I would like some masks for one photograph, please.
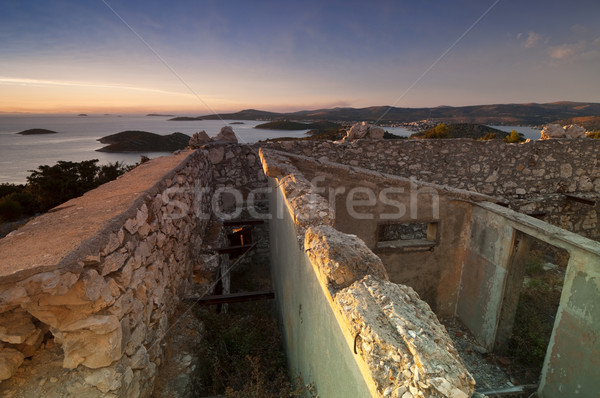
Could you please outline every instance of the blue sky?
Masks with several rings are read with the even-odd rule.
[[[600,1],[520,1],[514,0],[388,1],[180,1],[170,4],[165,1],[84,0],[80,1],[0,1],[0,111],[58,112],[131,111],[162,111],[203,114],[213,111],[233,111],[249,108],[282,111],[347,106],[394,105],[404,107],[559,101],[563,100],[600,102]]]

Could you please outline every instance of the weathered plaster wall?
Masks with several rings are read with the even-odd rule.
[[[512,247],[514,231],[512,227],[506,224],[504,218],[495,214],[491,214],[479,207],[473,207],[470,223],[469,236],[466,245],[460,290],[456,314],[471,331],[482,345],[491,350],[494,346],[498,321],[504,290],[504,284],[507,274],[507,266]]]
[[[343,165],[319,164],[318,168],[313,168],[309,159],[298,158],[304,175],[313,182],[317,191],[322,187],[321,194],[335,205],[335,228],[345,233],[357,235],[381,259],[392,282],[409,286],[416,290],[420,297],[428,303],[439,317],[454,317],[456,309],[457,296],[462,266],[465,236],[463,230],[467,222],[471,206],[463,200],[458,200],[439,187],[396,178],[377,175],[359,175]],[[378,247],[378,228],[385,224],[424,223],[437,222],[436,242],[433,246],[393,247]]]
[[[488,348],[492,348],[501,330],[500,313],[507,298],[509,275],[515,271],[509,268],[519,264],[511,261],[516,234],[532,237],[564,250],[569,254],[569,261],[553,331],[542,372],[539,390],[544,398],[571,396],[595,396],[599,390],[600,370],[597,357],[600,352],[600,338],[599,334],[600,314],[598,302],[600,281],[600,243],[591,240],[547,224],[536,219],[490,203],[481,202],[474,205],[470,238],[464,268],[457,315],[478,337]]]
[[[467,201],[459,196],[456,200],[445,200],[446,193],[443,186],[440,190],[440,225],[455,217],[457,227],[463,221],[462,228],[454,229],[445,238],[464,246],[451,261],[459,261],[461,271],[458,299],[456,314],[474,333],[481,344],[490,349],[496,348],[499,339],[505,338],[511,326],[510,312],[514,310],[514,298],[506,296],[514,292],[514,283],[519,283],[521,270],[515,269],[525,264],[517,259],[526,253],[529,240],[534,238],[566,251],[570,260],[553,334],[547,353],[539,390],[545,398],[572,395],[592,396],[598,391],[599,367],[596,359],[600,348],[597,327],[600,322],[600,315],[594,303],[598,301],[599,285],[600,247],[599,243],[506,208],[472,197]],[[347,227],[349,231],[373,245],[373,226],[368,222],[362,226],[344,219],[344,198],[340,195],[334,196],[335,212],[320,204],[328,195],[318,189],[328,185],[334,188],[364,186],[376,192],[385,186],[380,179],[389,179],[388,183],[396,178],[355,168],[334,167],[327,159],[309,162],[301,156],[287,155],[287,159],[312,179],[319,176],[326,176],[315,184],[297,177],[302,173],[293,167],[294,174],[286,175],[284,167],[275,162],[271,166],[273,175],[282,175],[279,187],[293,199],[286,198],[286,205],[292,214],[297,226],[305,221],[316,222],[315,214],[335,215],[328,223],[338,228]],[[307,239],[304,249],[312,263],[323,264],[316,273],[323,272],[332,264],[338,273],[323,280],[341,280],[340,288],[346,286],[347,280],[339,270],[343,262],[326,258],[320,263],[314,258],[313,247]],[[328,289],[335,301],[349,309],[359,307],[359,301],[347,298],[344,289],[337,292],[331,285]],[[388,210],[376,206],[360,208],[360,213],[375,215]],[[417,259],[405,254],[398,254],[400,266]],[[443,268],[448,263],[438,258],[438,267]],[[367,313],[377,313],[376,305]],[[452,233],[458,233],[463,237],[458,240]],[[302,180],[302,189],[294,186]],[[359,257],[347,253],[344,258]],[[461,193],[450,189],[453,196]],[[389,264],[386,264],[387,273],[391,274]],[[363,278],[363,287],[370,284]],[[349,235],[344,239],[356,239]]]
[[[324,160],[319,161],[300,155],[287,155],[301,171],[303,176],[311,181],[312,189],[330,202],[334,216],[334,227],[342,232],[356,235],[374,252],[380,257],[392,282],[406,285],[415,289],[421,298],[427,302],[438,316],[451,318],[455,316],[464,253],[471,208],[469,201],[494,200],[487,196],[406,179],[332,163]],[[432,245],[419,246],[387,247],[378,246],[378,228],[386,224],[424,223],[435,222],[437,226],[435,241]]]
[[[560,304],[542,374],[540,390],[544,398],[553,398],[569,396],[594,396],[600,390],[600,327],[600,299],[600,256],[590,257],[588,252],[573,251],[566,277]]]
[[[589,139],[559,139],[536,141],[523,144],[507,144],[498,140],[478,141],[467,139],[445,140],[357,140],[341,144],[322,141],[290,141],[262,144],[266,148],[272,148],[313,157],[320,160],[335,162],[429,182],[477,192],[508,199],[514,209],[524,213],[544,213],[543,220],[571,231],[596,240],[600,239],[600,229],[598,224],[600,183],[600,141]],[[566,193],[591,195],[595,205],[574,204],[564,198]]]
[[[279,315],[282,320],[282,331],[292,376],[301,375],[305,384],[314,383],[320,396],[329,397],[370,396],[370,392],[351,351],[348,347],[334,313],[309,260],[299,244],[294,221],[288,212],[284,212],[283,217],[270,220],[271,249],[272,283],[275,291]],[[285,199],[274,181],[270,184],[274,191],[270,204],[273,209]]]
[[[319,194],[291,160],[280,154],[262,152],[265,173],[273,179],[270,206],[274,216],[271,222],[272,271],[280,317],[292,372],[302,373],[305,382],[315,384],[319,396],[402,396],[407,393],[417,397],[468,397],[473,390],[473,380],[464,368],[450,339],[428,305],[409,287],[389,282],[382,262],[359,237],[343,233],[332,227],[335,223],[334,213],[323,196]]]

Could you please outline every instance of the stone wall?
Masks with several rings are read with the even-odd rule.
[[[0,381],[0,395],[11,396],[17,393],[50,396],[149,396],[152,392],[156,373],[164,358],[164,337],[176,323],[175,310],[191,284],[193,268],[201,269],[204,257],[201,251],[208,224],[222,206],[214,200],[215,189],[226,186],[253,189],[267,184],[258,157],[249,146],[233,144],[210,144],[194,152],[186,152],[145,163],[118,179],[50,211],[0,241]]]
[[[330,173],[324,184],[347,183],[349,179],[366,186],[388,187],[401,178],[357,168],[334,167],[327,159],[310,160],[301,156],[263,149],[266,174],[273,178],[273,208],[283,208],[282,221],[278,218],[272,223],[274,274],[280,315],[285,329],[291,367],[311,376],[310,381],[329,389],[341,376],[327,366],[329,355],[344,358],[344,366],[348,366],[347,352],[343,352],[337,332],[343,334],[353,358],[372,396],[394,396],[408,392],[413,396],[463,396],[468,378],[456,362],[451,368],[460,370],[456,373],[440,371],[436,376],[428,375],[428,369],[440,369],[457,358],[443,355],[454,352],[432,311],[410,287],[391,283],[388,279],[389,272],[383,256],[376,257],[361,238],[359,229],[354,236],[337,230],[339,212],[332,209],[326,198],[308,178]],[[457,290],[458,300],[455,314],[474,334],[479,344],[492,351],[511,333],[519,288],[523,285],[529,245],[523,242],[538,240],[568,254],[569,260],[560,302],[538,389],[539,396],[554,397],[579,394],[592,397],[598,390],[599,370],[595,364],[600,348],[598,299],[599,289],[600,243],[490,202],[473,195],[469,200],[459,199],[455,189],[456,200],[440,201],[439,225],[447,225],[449,216],[466,206],[470,207],[458,228],[464,239],[458,242],[462,252],[437,260],[439,268],[447,269],[458,265],[461,271],[458,284],[448,284],[447,288]],[[397,247],[397,266],[404,270],[412,265],[411,254]],[[320,328],[319,336],[310,333],[317,325],[337,322],[340,329]],[[321,346],[321,338],[336,343],[334,348]],[[440,241],[451,241],[452,237],[441,234]],[[427,254],[433,258],[436,249],[429,248]],[[374,211],[386,211],[371,204]],[[352,373],[345,367],[342,374]],[[445,189],[438,187],[441,196]]]
[[[283,154],[262,150],[263,165],[271,184],[270,206],[273,217],[271,221],[271,255],[274,290],[291,372],[302,376],[305,383],[313,384],[319,396],[334,397],[359,396],[386,397],[469,397],[474,388],[474,381],[461,362],[451,340],[429,306],[408,286],[391,283],[381,259],[375,255],[359,237],[335,230],[335,215],[326,199],[316,191],[303,173]]]
[[[360,140],[342,143],[323,141],[289,141],[261,144],[265,148],[272,148],[316,158],[391,174],[468,190],[507,199],[513,209],[529,214],[538,214],[543,220],[593,239],[600,239],[598,224],[600,181],[600,141],[589,139],[558,139],[528,142],[523,144],[507,144],[498,140],[478,141],[467,139],[445,140]],[[566,194],[584,195],[591,196],[592,204],[573,203],[567,199]]]

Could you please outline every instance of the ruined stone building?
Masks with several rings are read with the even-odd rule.
[[[600,140],[551,140],[521,144],[459,140],[361,140],[338,143],[318,141],[290,141],[252,146],[228,142],[212,143],[144,163],[122,177],[44,214],[0,241],[0,381],[0,395],[18,397],[37,392],[46,396],[151,397],[157,377],[165,365],[166,337],[177,329],[172,314],[199,281],[207,281],[221,265],[217,254],[206,254],[217,244],[223,219],[240,216],[239,208],[268,221],[273,288],[291,373],[298,373],[316,386],[320,397],[471,397],[476,387],[441,319],[459,319],[482,347],[491,352],[504,348],[513,328],[519,290],[523,284],[525,259],[530,247],[539,241],[566,254],[567,264],[561,297],[537,390],[541,397],[597,396],[600,386],[600,251],[598,218],[600,185]],[[268,211],[252,204],[268,199]]]

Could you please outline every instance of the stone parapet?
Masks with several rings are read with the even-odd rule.
[[[149,396],[152,392],[156,372],[164,357],[164,337],[177,320],[171,318],[191,281],[193,270],[204,258],[200,250],[207,225],[214,210],[213,195],[216,186],[265,186],[266,180],[257,157],[250,146],[217,142],[198,149],[152,160],[137,167],[118,179],[65,203],[37,218],[0,241],[0,381],[0,395],[31,390],[47,396]],[[66,371],[53,375],[54,382],[41,385],[28,382],[34,376],[26,371],[17,372],[23,361],[57,345],[63,351],[55,358]]]

